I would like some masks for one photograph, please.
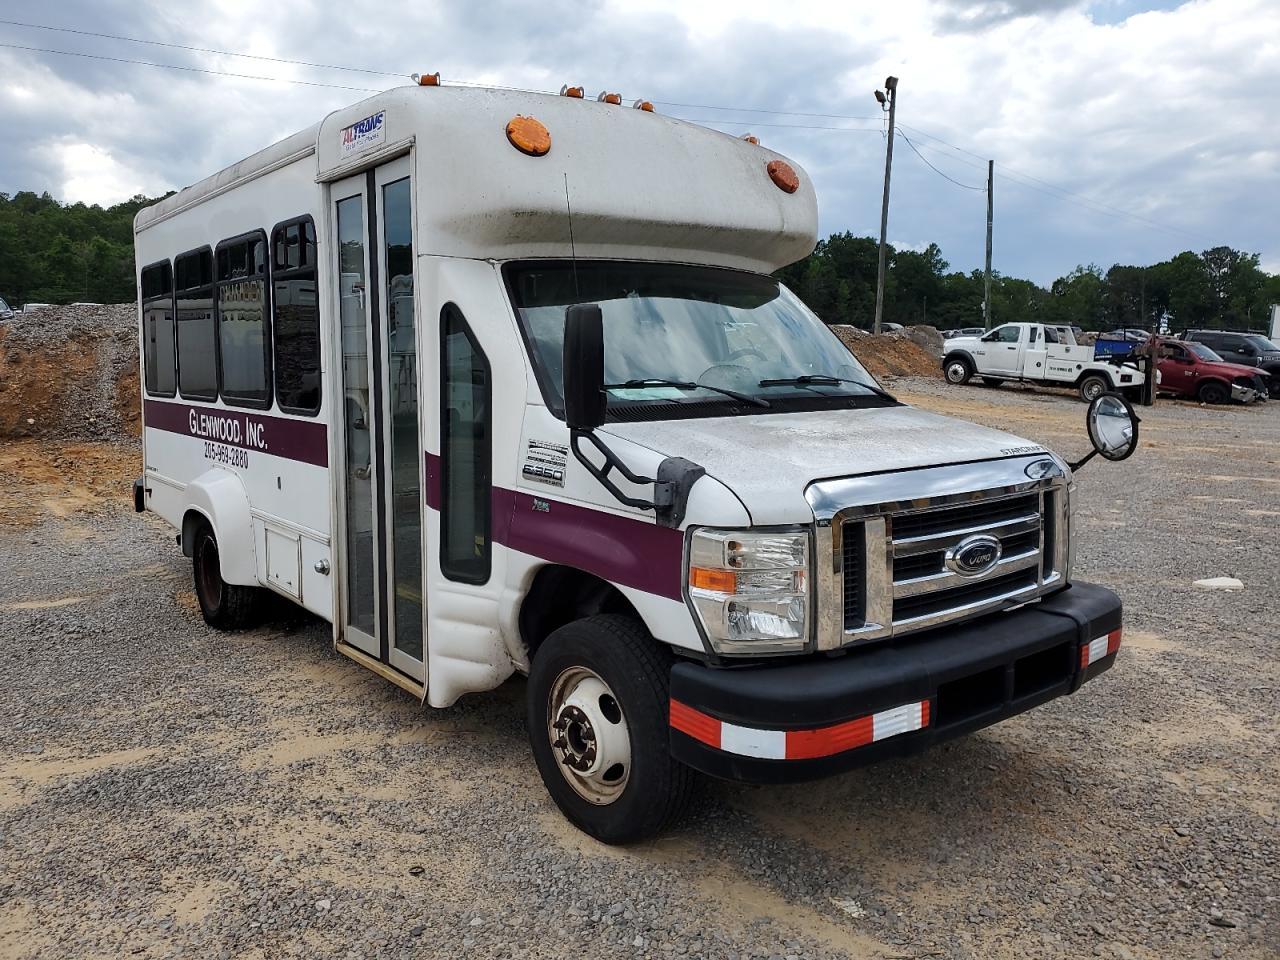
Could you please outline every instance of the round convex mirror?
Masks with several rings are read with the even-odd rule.
[[[1118,394],[1107,393],[1095,398],[1089,408],[1087,416],[1087,427],[1094,449],[1105,458],[1114,461],[1124,460],[1134,452],[1137,446],[1140,421],[1128,401]]]

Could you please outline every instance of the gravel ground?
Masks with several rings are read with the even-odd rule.
[[[568,827],[547,799],[527,750],[520,680],[442,711],[422,711],[409,696],[331,651],[327,626],[282,608],[263,629],[225,636],[204,628],[191,594],[189,568],[162,524],[127,513],[124,501],[46,512],[27,526],[0,525],[0,709],[8,734],[0,744],[0,957],[534,957],[625,956],[949,958],[1082,957],[1275,957],[1280,954],[1280,861],[1276,596],[1280,585],[1273,529],[1280,512],[1280,409],[1225,410],[1164,403],[1143,413],[1143,450],[1124,464],[1093,463],[1079,475],[1077,575],[1118,589],[1128,606],[1125,640],[1116,668],[1075,695],[928,753],[807,786],[759,788],[707,782],[688,821],[660,841],[622,850],[602,847]],[[920,405],[1004,427],[1076,457],[1086,450],[1082,405],[1065,395],[951,386],[925,379],[894,381],[891,388]],[[1190,581],[1220,574],[1240,577],[1243,593],[1199,593]],[[21,486],[5,484],[0,497],[45,511]]]

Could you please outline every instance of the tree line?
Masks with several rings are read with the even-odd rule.
[[[1031,321],[1105,331],[1129,326],[1149,329],[1163,320],[1173,331],[1194,327],[1264,330],[1269,324],[1270,304],[1280,303],[1280,277],[1261,270],[1259,256],[1222,246],[1197,253],[1187,251],[1150,266],[1114,265],[1104,272],[1098,265],[1079,266],[1047,287],[992,271],[991,308],[993,322]],[[983,271],[951,272],[936,243],[922,251],[888,248],[883,320],[907,325],[925,323],[944,329],[982,325]],[[825,321],[869,328],[873,321],[878,260],[878,240],[843,232],[820,241],[810,256],[775,273]]]
[[[1107,331],[1121,326],[1149,328],[1163,318],[1176,330],[1192,327],[1265,329],[1271,303],[1280,303],[1280,277],[1260,270],[1259,256],[1223,246],[1197,253],[1187,252],[1148,267],[1115,264],[1105,272],[1096,265],[1080,266],[1045,288],[1031,281],[992,272],[992,316],[997,323],[1026,319]],[[156,201],[139,195],[112,207],[61,203],[49,195],[25,191],[11,195],[0,192],[0,297],[17,306],[25,303],[126,302],[136,299],[132,223],[138,210]],[[983,272],[952,272],[936,243],[922,251],[888,248],[884,320],[904,324],[927,323],[942,329],[982,324]],[[825,321],[869,327],[874,316],[878,240],[843,232],[820,241],[810,256],[776,273]]]

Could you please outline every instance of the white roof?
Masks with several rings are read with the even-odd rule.
[[[814,249],[817,225],[816,199],[809,176],[792,160],[800,187],[791,195],[778,188],[765,171],[769,161],[787,159],[771,150],[707,128],[630,107],[542,94],[476,88],[411,86],[394,89],[335,112],[323,121],[139,213],[136,228],[227,187],[230,183],[315,148],[315,179],[329,180],[345,176],[399,146],[416,145],[418,253],[488,259],[568,256],[570,220],[566,205],[566,174],[575,251],[578,256],[707,262],[768,272],[799,259]],[[551,150],[543,157],[525,156],[507,141],[505,126],[515,115],[534,116],[550,130]],[[343,129],[385,111],[382,134],[363,150],[343,152]]]

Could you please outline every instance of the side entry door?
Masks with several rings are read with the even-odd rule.
[[[336,552],[342,586],[340,612],[342,641],[415,681],[426,683],[423,553],[423,480],[422,431],[419,413],[419,333],[417,324],[411,159],[404,157],[330,185],[335,251],[343,412],[338,422],[340,479],[339,522],[341,549]]]

